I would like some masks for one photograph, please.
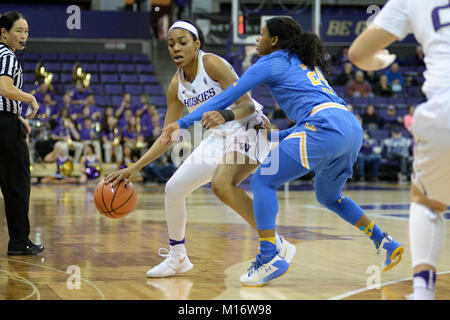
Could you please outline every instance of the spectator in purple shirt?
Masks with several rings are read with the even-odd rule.
[[[114,155],[117,162],[121,160],[123,156],[123,149],[120,143],[120,138],[119,131],[117,127],[117,121],[113,115],[110,115],[105,118],[105,120],[101,130],[101,136],[104,154],[105,158],[104,159],[106,163],[112,163],[112,156]]]
[[[53,100],[54,102],[54,96],[53,92],[50,91],[48,86],[45,82],[41,82],[39,88],[34,95],[38,103],[43,103],[45,93],[46,94],[50,94],[52,102]]]
[[[96,133],[95,129],[93,128],[92,119],[88,116],[83,117],[83,122],[78,125],[79,139],[84,145],[85,146],[89,144],[91,144],[93,147],[95,151],[96,156],[100,159],[101,159],[101,148],[100,141],[97,140]],[[88,110],[88,108],[85,109]]]
[[[78,105],[82,105],[86,103],[86,101],[85,101],[88,94],[92,93],[92,92],[89,87],[84,87],[84,86],[81,82],[77,82],[75,90],[73,93],[72,98],[73,104]]]
[[[359,181],[363,181],[369,177],[369,181],[378,181],[378,177],[380,165],[382,160],[381,153],[381,148],[378,144],[377,140],[370,137],[369,133],[365,130],[364,136],[363,143],[361,147],[360,152],[357,159],[357,165],[359,177]],[[371,174],[366,176],[367,172],[364,170],[367,168],[367,164],[371,166],[372,170]]]

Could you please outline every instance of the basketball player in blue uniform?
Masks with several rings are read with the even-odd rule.
[[[297,123],[289,129],[269,134],[271,141],[280,140],[279,145],[275,148],[258,169],[251,180],[251,187],[254,195],[253,204],[255,218],[260,239],[260,252],[249,269],[240,279],[241,283],[246,286],[260,286],[285,274],[290,268],[289,263],[277,254],[274,238],[276,218],[278,211],[277,187],[289,181],[305,175],[312,170],[315,174],[315,189],[317,201],[368,235],[378,250],[384,250],[386,257],[382,269],[384,272],[400,262],[404,247],[383,231],[364,214],[363,210],[350,198],[342,194],[343,187],[348,178],[352,176],[352,167],[356,160],[362,143],[363,131],[356,117],[347,109],[344,101],[338,97],[325,78],[328,68],[325,49],[320,39],[312,33],[304,32],[301,27],[294,19],[286,17],[275,17],[267,21],[256,44],[258,53],[262,57],[243,74],[241,78],[220,94],[205,103],[190,114],[163,129],[165,141],[170,141],[174,132],[180,128],[186,129],[203,116],[202,122],[206,128],[214,126],[218,112],[224,119],[231,119],[228,112],[225,108],[248,91],[263,83],[270,88],[275,99],[291,120]],[[269,160],[278,162],[278,171],[274,174],[268,174]],[[273,154],[279,154],[278,159],[273,158]]]

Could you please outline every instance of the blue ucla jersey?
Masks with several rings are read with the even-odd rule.
[[[338,97],[327,81],[318,67],[316,67],[312,70],[302,63],[296,54],[291,54],[286,50],[278,50],[269,55],[265,56],[260,59],[245,72],[235,83],[220,94],[205,102],[202,106],[185,117],[177,121],[181,128],[187,128],[195,122],[200,120],[204,112],[220,109],[224,109],[241,97],[242,95],[259,85],[264,84],[269,87],[276,101],[285,112],[289,118],[297,123],[301,123],[308,117],[315,106],[326,103],[335,103],[346,106],[344,100]]]

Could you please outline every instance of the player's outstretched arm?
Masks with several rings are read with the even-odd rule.
[[[135,163],[129,167],[114,172],[108,175],[105,181],[114,185],[118,184],[122,180],[131,181],[138,173],[143,168],[161,156],[171,146],[171,142],[167,143],[163,140],[163,135],[160,135],[147,152]],[[175,74],[168,89],[167,96],[167,110],[164,128],[168,124],[173,123],[180,118],[181,118],[184,106],[177,98],[178,86],[177,74]]]

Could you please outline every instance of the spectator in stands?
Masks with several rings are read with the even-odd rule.
[[[159,183],[163,183],[167,182],[172,175],[176,169],[176,166],[170,160],[168,156],[169,152],[166,152],[160,157],[151,163],[143,169],[144,173],[145,180],[150,180],[155,181]]]
[[[51,118],[56,118],[59,112],[58,106],[57,106],[55,101],[53,101],[50,94],[46,93],[43,98],[43,102],[38,104],[40,105],[39,109],[37,113],[36,118],[41,120],[43,121],[47,121]]]
[[[362,125],[363,129],[370,131],[371,130],[376,130],[381,128],[383,124],[382,120],[375,111],[375,107],[371,104],[372,105],[368,105],[364,113],[361,117],[362,121]]]
[[[385,116],[384,117],[384,128],[392,132],[394,129],[403,127],[403,118],[397,115],[397,111],[395,106],[391,104],[392,105],[388,105],[387,111]]]
[[[132,115],[131,115],[128,120],[127,126],[126,127],[122,132],[122,140],[124,144],[125,145],[129,145],[132,149],[136,148],[139,134],[138,135],[136,124],[136,117]]]
[[[66,117],[62,118],[60,124],[52,131],[51,136],[52,139],[55,143],[55,148],[62,144],[64,148],[69,148],[71,145],[75,150],[74,163],[78,163],[81,157],[83,150],[84,146],[79,140],[80,137],[78,132],[72,119]],[[64,108],[61,110],[65,110]]]
[[[372,88],[375,88],[377,85],[379,81],[379,77],[377,73],[374,71],[367,71],[365,72],[364,73],[365,79],[368,81]]]
[[[126,128],[128,126],[129,120],[133,115],[132,110],[131,108],[126,108],[120,118],[116,118],[118,119],[118,123],[117,123],[119,130],[119,132],[123,132]]]
[[[124,92],[122,101],[120,105],[116,110],[115,113],[116,118],[119,119],[123,117],[125,110],[129,109],[131,110],[133,115],[135,114],[131,104],[131,94],[129,93],[125,93]]]
[[[95,98],[94,94],[90,93],[86,96],[85,102],[86,101],[85,105],[82,107],[84,108],[88,107],[90,111],[89,112],[90,117],[95,121],[100,121],[101,113],[101,112],[100,108],[97,107],[95,103]]]
[[[381,148],[378,144],[377,140],[372,138],[369,133],[365,130],[364,135],[363,143],[357,160],[357,165],[359,176],[359,180],[363,181],[369,177],[369,181],[378,181],[378,174],[382,159],[381,154]],[[372,169],[372,174],[366,176],[366,170],[365,172],[366,165],[371,165]]]
[[[102,127],[103,127],[107,124],[106,123],[108,116],[114,116],[114,107],[109,105],[105,107],[101,116],[100,122]]]
[[[416,108],[414,105],[410,105],[408,108],[408,113],[404,115],[403,120],[404,127],[409,131],[410,131],[410,128],[413,122],[413,118],[415,109]]]
[[[42,81],[39,86],[39,88],[34,94],[34,95],[36,99],[39,104],[42,104],[44,100],[44,95],[48,93],[51,97],[52,103],[54,103],[54,97],[55,99],[53,92],[49,90],[49,86],[44,82]]]
[[[342,47],[339,54],[334,58],[335,62],[334,64],[339,66],[343,66],[344,64],[349,62],[348,52],[349,48],[348,46],[343,46],[345,47]]]
[[[139,154],[140,154],[139,150],[132,149],[130,145],[124,145],[123,152],[123,158],[117,162],[117,170],[121,169],[126,168],[133,164],[134,163],[139,160]],[[137,176],[133,179],[133,182],[140,182],[144,180],[143,175],[140,171]]]
[[[391,85],[392,92],[394,97],[400,97],[403,91],[403,87],[398,78],[394,78]]]
[[[97,138],[97,134],[94,128],[92,123],[92,119],[88,116],[84,116],[82,124],[81,122],[77,127],[79,134],[79,141],[85,146],[89,144],[91,144],[95,151],[97,158],[101,159],[101,154],[102,156],[100,142]],[[84,110],[86,109],[88,108],[84,108]]]
[[[142,136],[143,134],[144,142],[145,140],[147,144],[149,147],[149,140],[152,136],[153,132],[153,124],[149,113],[147,112],[142,115],[142,117],[138,120],[140,121]]]
[[[412,159],[410,152],[411,140],[406,138],[402,136],[401,129],[400,127],[396,127],[392,133],[392,137],[384,140],[383,142],[382,155],[388,160],[394,163],[398,163],[399,165],[400,172],[398,172],[397,176],[399,183],[403,183],[407,181],[407,177],[409,176],[409,165]]]
[[[113,154],[117,162],[121,161],[122,157],[123,149],[120,143],[120,137],[119,132],[117,126],[117,121],[113,115],[108,115],[105,119],[104,125],[102,125],[101,135],[104,154],[104,158],[106,163],[112,163]]]
[[[389,85],[392,86],[394,79],[398,79],[401,86],[403,86],[403,77],[399,69],[399,67],[398,63],[393,63],[390,69],[386,71],[385,75],[387,76]]]
[[[335,83],[336,86],[347,86],[354,78],[353,65],[349,62],[348,62],[344,64],[344,65],[342,73],[336,78]]]
[[[146,113],[150,112],[149,111],[149,108],[151,104],[151,100],[149,96],[145,93],[140,96],[140,103],[135,109],[135,116],[140,118],[141,117]],[[153,107],[155,107],[154,104]]]
[[[91,89],[89,87],[85,87],[81,82],[77,82],[76,85],[75,89],[72,96],[72,103],[76,105],[82,105],[86,103],[86,98],[88,94],[92,93]]]
[[[416,53],[412,56],[407,59],[407,64],[413,66],[423,66],[425,65],[424,60],[424,54],[422,46],[418,45],[417,47],[416,45]]]
[[[382,75],[379,80],[375,88],[375,94],[376,96],[391,97],[393,94],[392,90],[390,84],[389,86],[388,78],[386,75]]]
[[[364,75],[363,71],[357,71],[355,74],[355,79],[353,80],[348,84],[346,92],[349,97],[368,97],[373,96],[372,89],[372,88],[368,82],[364,79]]]
[[[351,104],[347,104],[347,109],[355,115],[355,116],[358,120],[361,126],[362,126],[362,120],[360,115],[359,114]]]
[[[76,107],[72,102],[72,97],[71,99],[72,94],[71,92],[67,92],[63,95],[62,100],[62,101],[58,106],[58,112],[60,112],[64,106],[68,111],[69,109],[69,112],[75,108]]]

